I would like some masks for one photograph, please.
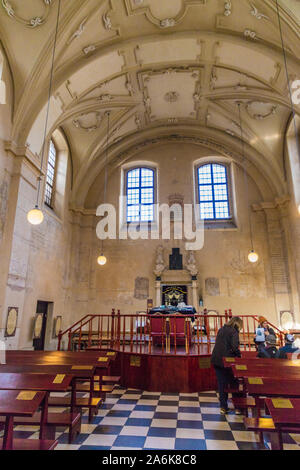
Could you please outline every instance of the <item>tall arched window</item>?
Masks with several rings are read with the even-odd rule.
[[[57,154],[56,148],[52,139],[50,141],[48,157],[48,161],[46,178],[45,199],[45,203],[51,208],[53,208],[54,190],[55,179]]]
[[[126,216],[127,222],[151,222],[154,218],[154,196],[155,172],[153,169],[140,167],[128,171],[126,175],[126,195],[127,199]]]
[[[227,167],[221,164],[214,163],[210,164],[205,164],[197,168],[198,192],[198,199],[200,207],[200,218],[207,220],[216,220],[231,219],[229,198],[228,183]]]

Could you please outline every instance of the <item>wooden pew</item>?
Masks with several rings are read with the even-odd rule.
[[[246,364],[260,366],[271,366],[276,364],[276,368],[287,367],[292,367],[296,369],[299,368],[300,370],[300,360],[294,361],[287,359],[278,359],[256,358],[231,358],[225,357],[227,358],[223,358],[223,363],[224,367],[231,367],[232,364]]]
[[[93,382],[95,380],[95,374],[96,366],[90,365],[49,365],[33,364],[13,365],[7,364],[5,365],[0,365],[0,373],[22,373],[55,374],[53,375],[62,374],[70,374],[74,375],[76,384],[75,385],[77,388],[77,383],[81,381],[88,381],[91,391],[93,388]],[[94,418],[92,417],[98,413],[98,410],[103,401],[100,397],[94,397],[90,392],[88,397],[79,397],[75,396],[74,408],[87,408],[89,411],[89,423]],[[50,395],[48,402],[48,406],[57,407],[71,407],[72,403],[71,397],[51,397]]]
[[[69,442],[71,443],[76,434],[80,434],[81,424],[81,413],[77,412],[75,408],[75,386],[72,387],[71,402],[71,412],[67,413],[48,413],[48,402],[50,392],[67,392],[71,384],[74,383],[74,375],[52,375],[44,374],[2,373],[0,376],[0,390],[45,391],[46,394],[42,411],[35,413],[32,417],[16,418],[15,423],[19,425],[39,425],[42,419],[43,425],[40,430],[40,439],[51,439],[55,438],[55,433],[56,427],[69,427]]]
[[[263,435],[266,431],[270,435],[271,447],[272,450],[283,450],[283,442],[282,433],[300,433],[300,399],[286,398],[285,399],[279,398],[265,398],[265,405],[271,417],[269,418],[245,418],[244,422],[246,429],[255,432],[259,432],[261,436],[261,440],[263,443]]]
[[[0,448],[3,450],[51,450],[55,448],[57,444],[57,440],[35,439],[13,439],[13,433],[14,419],[31,418],[46,399],[46,392],[28,392],[12,390],[0,390],[0,415],[4,420],[4,435],[2,439],[0,439]],[[40,427],[42,430],[44,423],[44,415],[41,414]],[[44,404],[42,409],[45,409]]]
[[[8,351],[6,359],[7,364],[25,364],[48,365],[75,365],[73,364],[82,365],[92,365],[96,367],[96,375],[99,379],[99,384],[94,384],[92,390],[89,384],[78,386],[77,391],[83,392],[87,393],[91,391],[92,395],[98,397],[105,398],[105,395],[113,390],[113,385],[101,385],[101,377],[104,375],[109,375],[110,368],[110,364],[112,360],[111,356],[106,356],[105,354],[93,353],[91,354],[83,352],[80,353],[68,351],[67,352],[61,351],[53,351],[49,352],[39,351],[26,351],[26,353],[23,357],[22,351]]]

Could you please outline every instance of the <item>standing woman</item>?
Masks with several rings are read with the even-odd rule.
[[[239,347],[239,331],[242,329],[243,325],[242,319],[238,317],[232,317],[228,323],[227,323],[218,331],[215,346],[212,355],[211,361],[215,369],[218,385],[220,405],[220,413],[225,415],[228,411],[228,393],[224,392],[226,387],[231,384],[235,386],[236,383],[230,368],[225,368],[223,364],[223,357],[241,357],[241,353]]]

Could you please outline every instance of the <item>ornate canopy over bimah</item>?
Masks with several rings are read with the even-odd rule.
[[[182,302],[192,305],[197,309],[198,305],[198,283],[197,278],[198,270],[196,266],[196,259],[193,251],[186,251],[183,257],[179,248],[173,248],[171,254],[169,254],[169,261],[168,266],[165,262],[163,245],[158,245],[156,253],[156,259],[154,273],[156,277],[155,284],[156,302],[156,306],[164,304],[172,305],[172,303],[176,305]]]

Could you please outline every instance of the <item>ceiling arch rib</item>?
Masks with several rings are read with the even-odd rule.
[[[225,14],[223,2],[213,2],[209,0],[175,0],[167,11],[166,3],[155,0],[120,0],[108,0],[104,1],[88,0],[81,2],[74,0],[71,7],[64,3],[55,64],[55,81],[50,110],[49,133],[59,126],[65,131],[73,150],[75,187],[79,185],[101,156],[106,130],[103,114],[108,109],[112,109],[112,134],[109,145],[117,148],[123,138],[128,143],[132,136],[154,135],[160,127],[165,132],[181,129],[196,135],[206,130],[216,142],[229,138],[237,147],[241,145],[236,102],[242,102],[244,135],[249,149],[248,154],[262,171],[266,171],[269,165],[276,176],[277,188],[284,191],[281,177],[283,134],[290,106],[277,22],[275,2],[258,0],[252,2],[262,16],[254,15],[248,0],[231,3],[230,14]],[[52,46],[51,40],[47,41],[47,35],[51,29],[47,23],[45,27],[44,47],[39,47],[38,59],[29,74],[22,98],[17,103],[17,111],[12,138],[19,143],[28,143],[33,152],[40,153],[43,131],[48,71]],[[295,40],[299,31],[294,19],[281,9],[286,40],[291,79],[300,74],[297,45]],[[32,89],[39,90],[33,100]],[[0,24],[3,19],[0,12]]]
[[[160,145],[166,142],[178,142],[192,143],[206,147],[212,151],[225,155],[240,164],[244,161],[241,152],[241,145],[239,140],[214,129],[210,129],[206,127],[191,128],[186,126],[178,126],[171,129],[159,127],[155,128],[154,134],[152,129],[145,129],[135,134],[131,134],[111,145],[108,150],[108,161],[110,166],[115,164],[125,162],[129,155],[139,154],[145,146],[154,145]],[[276,197],[285,193],[285,184],[283,180],[282,175],[278,168],[273,168],[266,159],[253,148],[247,144],[245,154],[248,168],[254,167],[262,176],[266,182],[266,187],[262,192],[265,197],[269,196]],[[103,170],[106,160],[104,149],[94,158],[88,168],[82,167],[74,186],[71,201],[73,207],[78,207],[83,208],[86,195],[89,188],[98,174]]]

